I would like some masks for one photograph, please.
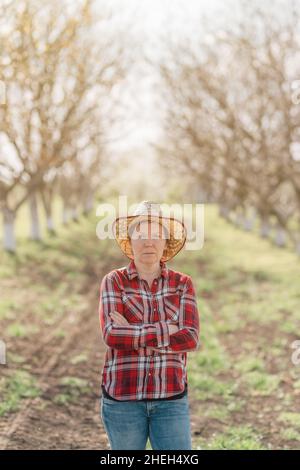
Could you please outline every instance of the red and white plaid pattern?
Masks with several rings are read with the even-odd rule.
[[[100,288],[99,316],[102,335],[103,340],[108,347],[105,355],[104,366],[102,372],[102,384],[110,396],[119,400],[132,400],[166,398],[184,391],[187,382],[186,357],[187,352],[196,350],[200,347],[199,334],[200,320],[197,306],[195,290],[190,276],[170,269],[161,261],[161,276],[154,280],[150,289],[146,280],[140,279],[133,259],[129,265],[112,271],[103,277]],[[116,325],[108,314],[113,311],[117,311],[127,319],[129,325]],[[169,335],[167,323],[176,323],[179,327],[179,332]]]

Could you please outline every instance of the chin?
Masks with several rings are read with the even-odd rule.
[[[153,262],[156,262],[158,258],[156,255],[151,255],[153,256],[142,256],[142,260],[144,263],[148,263],[153,264]]]

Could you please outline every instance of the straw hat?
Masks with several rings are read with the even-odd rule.
[[[142,221],[147,220],[148,222],[155,221],[161,224],[165,231],[166,245],[161,260],[165,262],[174,257],[183,247],[185,243],[187,235],[186,229],[183,223],[172,217],[164,217],[160,205],[152,201],[142,201],[138,206],[132,215],[129,215],[125,217],[117,217],[113,223],[113,232],[116,240],[119,246],[126,256],[131,259],[135,259],[134,258],[131,246],[130,238],[137,224]]]

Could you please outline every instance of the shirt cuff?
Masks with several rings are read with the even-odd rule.
[[[157,347],[161,347],[168,346],[170,342],[170,337],[169,333],[168,324],[167,323],[163,321],[160,321],[156,323],[157,337]]]

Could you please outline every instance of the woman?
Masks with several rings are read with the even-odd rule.
[[[145,449],[149,437],[152,449],[187,450],[191,449],[191,433],[187,383],[186,358],[187,352],[196,350],[199,346],[199,318],[194,287],[190,276],[167,268],[166,262],[175,256],[182,248],[186,240],[186,230],[184,224],[173,218],[163,217],[160,206],[150,201],[143,201],[133,215],[116,219],[113,226],[115,237],[121,249],[131,261],[127,266],[112,271],[105,275],[101,282],[99,310],[102,339],[108,347],[102,372],[101,418],[109,439],[111,449]]]

